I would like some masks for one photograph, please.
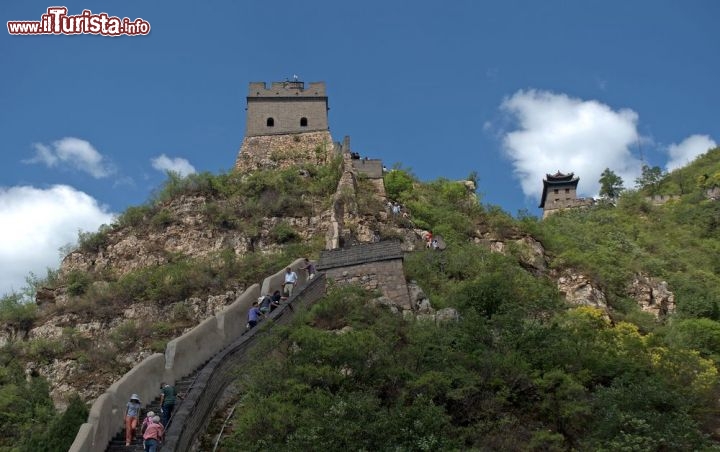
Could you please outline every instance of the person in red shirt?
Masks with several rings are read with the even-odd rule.
[[[164,427],[160,421],[160,417],[155,415],[148,424],[143,435],[144,445],[144,450],[147,452],[156,452],[160,443],[162,442],[164,434]]]

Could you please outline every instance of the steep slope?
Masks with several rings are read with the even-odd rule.
[[[172,176],[149,204],[130,208],[112,225],[81,237],[79,248],[68,255],[59,274],[49,278],[37,292],[38,314],[26,313],[10,300],[3,311],[4,341],[2,360],[24,375],[48,378],[56,406],[63,407],[66,395],[77,392],[88,402],[132,366],[231,301],[247,284],[273,272],[298,255],[314,256],[332,240],[343,246],[376,240],[401,239],[407,252],[405,271],[422,289],[423,310],[457,307],[464,319],[455,327],[405,324],[374,309],[356,311],[368,294],[347,295],[355,305],[342,304],[343,295],[331,295],[323,312],[282,334],[289,347],[296,342],[303,350],[299,365],[306,366],[342,351],[324,376],[311,375],[310,389],[335,388],[319,406],[328,409],[345,400],[365,401],[368,414],[380,406],[405,419],[439,417],[426,436],[405,424],[380,429],[368,446],[395,441],[408,447],[504,447],[500,429],[504,424],[519,429],[507,447],[536,443],[541,447],[581,447],[584,439],[603,442],[610,436],[592,436],[593,428],[617,435],[625,421],[635,424],[626,441],[646,441],[665,428],[671,437],[685,434],[686,443],[665,438],[653,443],[659,447],[700,447],[715,427],[715,419],[700,408],[714,409],[720,339],[718,299],[719,204],[705,197],[706,180],[674,203],[656,207],[637,192],[627,192],[614,207],[608,205],[557,214],[543,223],[529,216],[516,220],[497,208],[479,203],[473,175],[460,183],[443,179],[421,184],[409,171],[397,168],[384,176],[387,197],[403,206],[399,216],[386,209],[384,195],[371,180],[349,173],[342,160],[323,167],[299,167],[248,174],[198,175],[183,179]],[[281,434],[311,439],[320,419],[313,414],[302,426],[293,423]],[[443,237],[448,246],[445,251],[421,251],[426,230]],[[347,325],[359,333],[348,335],[346,345],[324,340],[324,330],[340,330]],[[278,383],[278,395],[305,370],[283,367],[287,380]],[[244,388],[248,397],[264,397],[255,379]],[[601,409],[615,421],[599,425],[590,413]],[[643,408],[641,399],[620,400],[635,392],[657,402]],[[386,350],[398,365],[386,364],[373,349]],[[359,419],[351,419],[330,434],[353,439],[342,431]],[[451,421],[457,439],[438,437]],[[350,383],[363,385],[363,395],[346,392]],[[652,421],[666,407],[679,414]],[[390,433],[397,427],[411,432],[401,439]],[[232,428],[239,432],[250,427],[240,418]],[[712,174],[720,168],[703,162],[703,171]],[[567,311],[572,304],[593,307]],[[342,347],[358,347],[354,356]],[[417,407],[411,397],[425,397]]]

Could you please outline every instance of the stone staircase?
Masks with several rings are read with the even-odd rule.
[[[160,397],[158,396],[142,409],[140,419],[138,423],[138,427],[133,439],[131,446],[125,446],[125,427],[113,437],[105,452],[111,452],[144,451],[143,441],[140,435],[140,428],[147,412],[152,411],[160,416]],[[176,382],[175,386],[177,393],[183,396],[190,390],[197,374],[202,366],[190,375]],[[179,397],[174,411],[176,411],[183,402]],[[173,418],[171,418],[168,426],[172,424]]]

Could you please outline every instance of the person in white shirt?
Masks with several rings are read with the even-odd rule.
[[[292,292],[298,281],[298,277],[296,273],[289,267],[286,268],[283,290],[286,298],[289,298],[292,294]]]

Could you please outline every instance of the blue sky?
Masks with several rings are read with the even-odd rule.
[[[720,68],[719,1],[402,1],[213,2],[161,1],[88,2],[43,3],[33,0],[0,3],[1,21],[38,20],[49,6],[66,6],[72,15],[84,10],[149,21],[152,31],[146,36],[49,35],[21,36],[0,33],[0,235],[0,294],[21,288],[29,271],[39,275],[60,262],[59,248],[75,240],[78,230],[93,230],[129,206],[144,203],[165,178],[165,170],[222,172],[231,169],[244,134],[245,98],[249,82],[283,80],[296,74],[304,81],[326,81],[331,132],[336,142],[350,134],[353,149],[390,165],[399,161],[423,180],[464,177],[477,170],[483,202],[498,205],[512,214],[523,208],[537,215],[543,174],[559,170],[579,174],[581,195],[596,195],[598,178],[605,166],[615,170],[630,187],[643,162],[669,169],[682,165],[720,141]]]

